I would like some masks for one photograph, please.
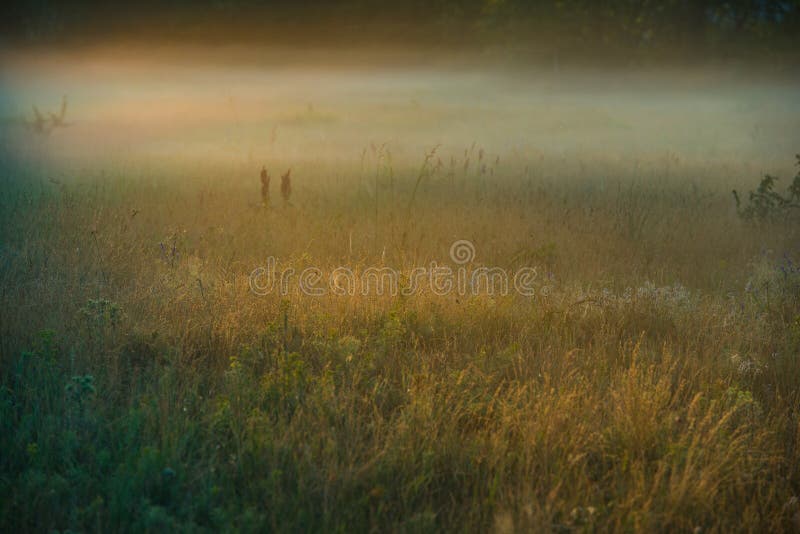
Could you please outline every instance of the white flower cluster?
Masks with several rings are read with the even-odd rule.
[[[753,378],[762,374],[767,367],[767,365],[758,362],[752,359],[743,356],[735,352],[730,358],[731,363],[739,374],[745,377]]]
[[[658,286],[648,281],[638,288],[627,287],[622,294],[618,294],[606,288],[602,290],[598,296],[593,298],[591,295],[583,294],[582,300],[598,300],[604,305],[610,305],[623,306],[643,303],[655,307],[679,311],[691,308],[694,304],[694,300],[690,291],[680,284]]]

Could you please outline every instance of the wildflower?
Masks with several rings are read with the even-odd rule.
[[[260,174],[261,186],[261,190],[262,204],[266,207],[268,207],[270,203],[270,193],[269,189],[270,183],[270,176],[268,172],[263,166]]]
[[[286,173],[281,176],[281,194],[283,198],[285,204],[289,204],[290,199],[291,195],[291,168]]]

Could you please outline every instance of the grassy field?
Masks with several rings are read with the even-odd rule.
[[[696,110],[689,97],[640,120],[654,131],[616,124],[641,116],[635,102],[616,108],[562,94],[559,108],[548,111],[548,97],[514,117],[520,94],[498,98],[505,110],[444,106],[445,97],[396,86],[348,108],[343,103],[355,83],[314,107],[302,95],[262,121],[239,124],[161,133],[148,154],[118,158],[133,137],[155,139],[156,126],[80,124],[44,139],[14,135],[15,156],[4,156],[0,217],[0,529],[4,531],[609,531],[792,531],[800,527],[800,226],[774,209],[746,220],[737,209],[730,189],[738,188],[744,208],[766,169],[781,169],[781,193],[794,175],[788,137],[772,138],[796,125],[773,109],[732,102],[739,118],[682,130]],[[293,286],[287,293],[253,294],[250,274],[274,256],[281,269],[315,267],[326,276],[342,265],[360,276],[370,267],[390,267],[404,274],[432,262],[455,267],[448,251],[455,240],[470,240],[476,252],[468,267],[536,268],[536,295],[440,294],[424,289],[412,295],[307,295]],[[407,143],[359,144],[352,132],[386,133],[397,124]],[[257,176],[263,159],[272,171],[272,208],[262,207]],[[291,166],[295,180],[290,206],[278,197],[279,174]],[[526,128],[537,128],[542,151],[506,141]],[[767,125],[749,137],[740,127],[754,117],[768,117]],[[202,161],[192,158],[208,147],[228,155]],[[450,143],[437,147],[437,124],[448,127]],[[657,140],[672,139],[682,150],[664,150]],[[624,153],[636,140],[652,150]],[[116,162],[98,147],[114,144]],[[246,141],[258,131],[255,155]],[[486,147],[465,140],[490,138]],[[573,138],[575,151],[558,149]]]
[[[255,183],[233,175],[227,184],[201,176],[193,184],[166,176],[148,180],[119,178],[7,186],[2,205],[2,516],[3,529],[374,530],[494,529],[579,530],[787,530],[797,526],[798,448],[800,313],[797,225],[784,222],[749,224],[739,219],[718,168],[686,169],[676,163],[670,177],[646,181],[626,176],[599,185],[590,171],[542,160],[537,178],[492,157],[489,166],[407,166],[391,170],[371,156],[354,164],[350,180],[326,180],[327,167],[304,169],[321,187],[297,189],[293,206],[259,207]],[[476,244],[476,263],[510,268],[523,263],[547,273],[547,296],[439,296],[424,292],[409,297],[253,295],[247,277],[270,253],[288,267],[389,265],[403,270],[435,260],[446,262],[450,242],[464,237]],[[378,198],[358,188],[361,179],[377,183]],[[407,203],[420,175],[414,204]]]

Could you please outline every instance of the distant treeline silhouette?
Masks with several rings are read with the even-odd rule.
[[[538,50],[542,54],[578,55],[591,53],[619,54],[675,54],[690,57],[702,52],[711,54],[793,52],[800,29],[800,0],[609,0],[602,2],[587,0],[415,0],[389,2],[378,0],[311,0],[299,2],[289,0],[165,1],[145,0],[133,3],[108,3],[85,0],[41,0],[34,3],[13,3],[0,9],[0,34],[6,42],[67,43],[112,38],[152,38],[170,41],[237,42],[289,45],[337,44],[354,45],[358,44],[468,46]]]

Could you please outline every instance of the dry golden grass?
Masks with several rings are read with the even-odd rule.
[[[307,166],[295,169],[293,207],[261,209],[257,176],[219,168],[196,172],[170,168],[149,179],[104,178],[8,187],[0,208],[2,405],[1,514],[4,529],[292,530],[781,531],[798,527],[800,301],[796,225],[748,225],[737,218],[729,190],[758,180],[743,171],[675,163],[669,176],[659,176],[660,160],[634,171],[610,161],[539,161],[535,166],[477,155],[468,167],[463,156],[435,156],[421,169],[412,161]],[[455,239],[470,239],[477,247],[476,263],[512,269],[528,264],[552,275],[547,297],[497,296],[311,297],[300,294],[257,296],[249,291],[248,274],[272,255],[285,267],[390,266],[403,270],[446,259]]]

